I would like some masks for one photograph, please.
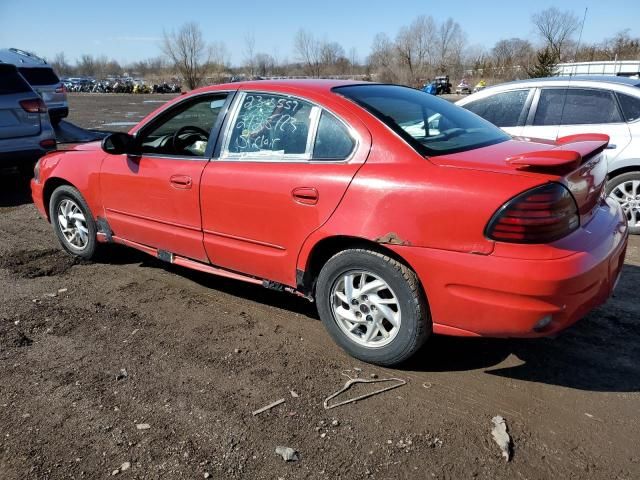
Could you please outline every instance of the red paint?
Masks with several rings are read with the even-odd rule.
[[[562,330],[608,298],[621,269],[627,242],[627,226],[618,207],[601,199],[606,171],[599,153],[609,140],[603,136],[580,135],[564,138],[555,143],[514,140],[479,149],[425,159],[369,113],[330,90],[344,81],[261,81],[209,87],[178,97],[143,120],[131,133],[176,104],[204,92],[247,90],[295,95],[327,109],[350,126],[359,146],[350,159],[343,162],[224,161],[217,158],[201,161],[105,154],[97,142],[46,155],[41,162],[39,183],[32,182],[33,201],[43,215],[47,215],[43,197],[48,182],[66,181],[81,191],[94,215],[107,219],[115,240],[155,255],[159,249],[174,253],[174,264],[259,284],[264,279],[296,289],[296,270],[307,271],[314,247],[327,238],[341,236],[372,242],[378,239],[416,271],[427,295],[436,333],[472,336],[538,336]],[[495,212],[511,199],[546,182],[557,182],[567,187],[576,201],[581,225],[569,235],[552,243],[527,245],[492,241],[485,236],[485,228]],[[536,332],[534,325],[546,315],[553,315],[550,325]]]

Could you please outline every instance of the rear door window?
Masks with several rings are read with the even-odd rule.
[[[565,125],[608,124],[621,122],[622,118],[613,93],[605,90],[576,88],[551,88],[549,89],[542,89],[534,120],[534,125]]]
[[[0,95],[30,92],[32,90],[28,83],[21,77],[16,68],[12,65],[0,65]]]
[[[627,122],[632,122],[638,120],[640,117],[640,97],[636,97],[618,92],[616,94],[618,98],[622,111],[624,118]]]
[[[51,68],[45,67],[35,67],[31,68],[23,67],[18,69],[23,77],[32,85],[51,85],[59,83],[60,81],[58,77]]]
[[[464,108],[484,118],[499,127],[511,127],[524,125],[527,111],[525,109],[530,90],[524,89],[499,93],[464,105]]]
[[[283,95],[247,92],[242,94],[239,107],[235,118],[229,126],[226,144],[222,156],[229,158],[265,158],[271,160],[281,158],[310,158],[311,154],[310,128],[319,113],[318,107],[314,107],[309,103],[300,99]]]

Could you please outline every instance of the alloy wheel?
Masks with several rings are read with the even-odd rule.
[[[610,197],[619,203],[623,210],[627,218],[629,226],[630,228],[640,227],[640,180],[628,180],[617,185],[610,193]]]
[[[346,273],[335,281],[331,291],[331,305],[334,318],[341,331],[351,340],[360,345],[370,348],[378,348],[389,344],[397,336],[401,323],[401,309],[397,297],[391,288],[383,279],[369,271],[354,271]]]
[[[89,232],[86,219],[80,207],[71,199],[65,198],[58,204],[57,219],[58,225],[67,243],[75,249],[80,250],[84,249],[87,245],[89,240]]]

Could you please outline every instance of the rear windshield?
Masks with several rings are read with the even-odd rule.
[[[373,114],[398,134],[423,155],[433,156],[469,150],[499,143],[511,139],[508,135],[487,121],[451,103],[424,92],[407,87],[392,85],[374,85],[337,86],[334,91],[352,100]]]
[[[57,76],[51,68],[43,67],[31,68],[23,67],[18,69],[23,77],[32,85],[52,85],[61,82]]]
[[[28,92],[32,90],[31,88],[20,75],[17,70],[13,65],[6,65],[0,64],[0,95],[5,94],[10,94]]]

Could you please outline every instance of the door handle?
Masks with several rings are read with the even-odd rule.
[[[174,188],[183,189],[191,189],[193,182],[191,177],[184,175],[174,175],[170,177],[170,183]]]
[[[306,205],[317,205],[319,198],[319,193],[315,188],[311,187],[296,187],[292,192],[292,196],[294,200],[298,203]]]

